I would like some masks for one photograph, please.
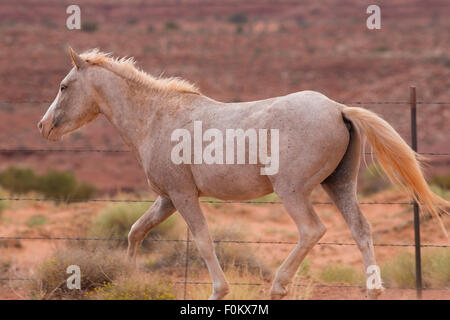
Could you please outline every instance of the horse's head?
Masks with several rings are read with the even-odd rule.
[[[58,141],[66,134],[75,130],[94,119],[99,114],[99,110],[94,98],[94,90],[87,77],[88,63],[70,48],[69,50],[72,61],[73,68],[61,82],[58,94],[39,123],[38,127],[43,137],[52,141]]]

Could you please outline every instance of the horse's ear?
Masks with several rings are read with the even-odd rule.
[[[69,52],[72,62],[73,66],[77,68],[77,69],[81,69],[85,67],[87,64],[87,62],[82,59],[70,46],[69,48]]]

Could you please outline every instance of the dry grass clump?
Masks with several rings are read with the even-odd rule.
[[[37,227],[46,224],[48,221],[47,217],[46,217],[43,215],[34,215],[30,217],[25,223],[28,227],[32,228],[33,227]]]
[[[2,257],[0,255],[0,277],[3,278],[7,278],[8,275],[10,270],[12,267],[12,262],[10,258]]]
[[[237,300],[253,300],[266,299],[270,298],[271,280],[262,281],[259,276],[252,273],[247,270],[230,269],[226,271],[227,279],[231,285],[230,288],[230,292],[226,297],[226,299]],[[306,300],[311,297],[314,287],[312,281],[302,281],[305,286],[299,286],[289,285],[289,293],[285,299],[290,300]],[[208,299],[211,293],[212,288],[211,284],[198,284],[194,285],[189,285],[187,291],[187,299]],[[210,282],[210,278],[205,278],[200,281]]]
[[[6,210],[8,206],[8,201],[4,200],[0,200],[0,219],[4,210]],[[0,186],[0,197],[2,198],[6,198],[6,194]]]
[[[450,251],[447,249],[438,249],[434,250],[428,249],[422,253],[422,274],[423,286],[426,288],[432,288],[447,287],[450,283]],[[406,250],[399,252],[392,260],[385,263],[381,268],[381,276],[386,287],[394,287],[392,286],[411,288],[415,287],[415,260],[414,255]]]
[[[92,290],[85,293],[85,295],[88,299],[95,300],[171,300],[175,299],[175,295],[174,290],[171,284],[160,279],[160,277],[155,278],[153,277],[149,278],[142,274],[122,277],[116,281],[110,282],[105,282],[102,286],[96,287]]]
[[[259,275],[265,278],[270,278],[271,272],[264,263],[261,262],[255,254],[251,246],[237,243],[216,243],[216,253],[223,270],[234,269]],[[154,262],[150,261],[147,265],[150,269],[156,270],[169,268],[182,270],[186,263],[186,244],[182,242],[177,242],[164,247],[165,251],[161,252],[160,258]],[[244,240],[244,233],[237,227],[225,228],[215,230],[212,234],[215,241],[234,240]],[[194,243],[190,243],[189,258],[189,270],[197,270],[206,267]]]
[[[17,239],[5,239],[0,241],[0,248],[14,248],[19,249],[23,247],[21,241]]]
[[[37,280],[31,286],[31,293],[32,297],[40,299],[69,299],[82,298],[85,292],[104,285],[113,281],[123,274],[129,273],[129,266],[121,255],[104,247],[92,246],[83,246],[79,247],[71,246],[58,248],[50,257],[46,259],[37,267],[35,277]],[[72,275],[67,273],[67,268],[71,265],[76,265],[80,267],[81,273],[81,290],[69,289],[67,285],[67,279]]]
[[[329,283],[343,283],[351,285],[364,285],[364,274],[360,271],[352,267],[347,265],[337,264],[328,264],[319,274],[319,278],[323,281]]]
[[[230,292],[224,299],[239,300],[254,300],[267,298],[269,296],[270,284],[268,281],[265,285],[244,285],[250,283],[263,283],[258,275],[253,274],[247,270],[230,269],[226,271],[227,279],[231,285],[230,288]],[[212,291],[212,284],[196,284],[194,285],[188,285],[187,290],[187,299],[195,299],[204,300],[208,299]],[[200,281],[210,282],[208,275]]]

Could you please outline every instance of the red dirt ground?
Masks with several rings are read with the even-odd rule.
[[[3,236],[80,237],[88,236],[87,230],[92,219],[107,204],[77,204],[56,206],[50,204],[16,203],[4,212],[0,226],[0,232]],[[213,230],[219,227],[234,227],[245,228],[245,240],[270,241],[284,241],[295,242],[297,238],[295,227],[280,205],[246,205],[230,204],[214,206],[207,204],[203,204],[210,226]],[[412,212],[410,206],[400,205],[391,206],[383,205],[363,205],[363,210],[372,225],[375,243],[407,244],[413,242]],[[32,278],[34,268],[56,248],[64,244],[64,241],[36,240],[21,240],[18,242],[10,241],[8,247],[2,249],[2,258],[11,261],[12,267],[7,276],[17,278]],[[318,272],[331,262],[353,266],[362,271],[361,256],[356,246],[343,246],[317,245],[308,256],[311,272]],[[354,243],[347,227],[334,206],[320,205],[315,207],[328,230],[320,242]],[[268,267],[273,273],[294,245],[255,244],[226,244],[251,246],[252,250]],[[308,295],[309,299],[364,299],[364,290],[357,288],[325,288],[317,287]],[[447,244],[438,224],[431,220],[423,220],[421,230],[423,244]],[[21,284],[3,282],[0,291],[0,298],[9,299],[19,299],[14,290],[25,297],[27,292]],[[399,290],[387,289],[382,299],[415,299],[415,291],[403,289]],[[386,191],[363,201],[403,201],[408,200],[397,191]],[[401,250],[397,247],[375,247],[378,264],[382,264]],[[424,299],[450,299],[450,290],[425,290]],[[41,215],[47,217],[47,222],[41,226],[30,227],[25,224],[34,215]],[[199,277],[190,274],[189,281],[209,281],[205,272]],[[267,298],[270,281],[259,279],[268,285],[261,288],[261,298]],[[329,201],[319,189],[314,196],[315,201]],[[178,223],[181,232],[179,238],[184,236],[184,222]],[[190,297],[195,297],[196,288],[189,288]],[[450,228],[450,218],[444,217],[446,228]],[[145,259],[143,252],[140,258]],[[321,285],[320,281],[315,283]]]

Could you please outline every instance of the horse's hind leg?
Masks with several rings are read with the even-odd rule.
[[[360,158],[360,140],[358,132],[352,127],[350,131],[351,136],[349,145],[345,155],[338,167],[322,184],[322,185],[334,202],[342,214],[362,255],[364,265],[367,277],[372,276],[367,273],[369,266],[376,266],[373,243],[370,224],[363,215],[358,204],[356,193],[357,180]],[[367,290],[368,298],[375,299],[380,295],[383,289],[381,286],[381,278],[376,278],[381,287]],[[378,272],[375,276],[379,277]]]
[[[346,184],[342,184],[324,183],[323,186],[333,200],[343,216],[362,255],[364,267],[367,273],[369,270],[369,266],[376,266],[376,262],[374,254],[374,250],[370,224],[369,223],[360,210],[356,195],[356,182],[350,182]],[[369,299],[375,299],[382,293],[382,288],[368,289],[367,293]],[[376,279],[381,285],[381,278]],[[366,273],[366,278],[371,275]]]
[[[143,240],[150,230],[162,222],[175,212],[176,210],[172,203],[170,199],[159,196],[157,199],[144,215],[139,218],[132,226],[128,236],[128,258],[132,261],[135,266],[136,260],[137,251]]]
[[[314,211],[309,199],[309,192],[305,194],[282,192],[275,190],[282,201],[286,210],[296,224],[299,234],[299,238],[298,243],[280,267],[277,272],[271,288],[271,299],[282,299],[288,292],[287,287],[295,274],[306,255],[325,233],[326,229]]]

